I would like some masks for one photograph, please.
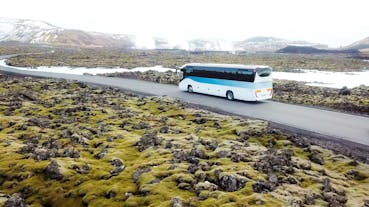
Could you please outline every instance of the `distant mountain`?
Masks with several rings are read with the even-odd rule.
[[[345,49],[354,49],[368,51],[369,49],[369,37],[366,38],[355,42],[350,45],[346,46]]]
[[[43,44],[49,45],[66,46],[89,47],[120,47],[131,48],[135,46],[128,35],[116,35],[91,32],[87,32],[79,30],[72,30],[64,29],[42,21],[28,20],[18,19],[0,18],[0,41],[18,41],[22,43]]]
[[[328,48],[328,46],[323,44],[310,43],[305,41],[292,41],[279,38],[271,37],[257,36],[259,37],[254,37],[241,41],[235,43],[235,50],[241,51],[252,52],[274,52],[288,46],[307,46],[319,48]]]
[[[64,31],[62,28],[40,21],[26,20],[13,19],[5,18],[0,18],[0,41],[17,41],[25,43],[39,43],[49,41],[56,38],[58,34]]]
[[[287,46],[287,47],[280,49],[275,52],[280,53],[287,53],[306,54],[312,54],[331,53],[336,53],[334,54],[341,53],[350,54],[354,54],[358,53],[358,50],[354,49],[341,50],[331,49],[321,49],[309,46]]]
[[[243,41],[234,42],[220,39],[207,39],[203,38],[186,40],[170,39],[141,35],[108,34],[67,29],[63,28],[41,21],[18,19],[0,18],[0,42],[13,41],[17,41],[26,44],[37,44],[55,46],[84,47],[112,47],[128,49],[180,49],[194,51],[234,51],[257,52],[273,52],[291,45],[305,46],[309,46],[326,49],[328,45],[317,44],[301,41],[291,41],[283,39],[271,37],[262,37],[262,36],[250,38]]]

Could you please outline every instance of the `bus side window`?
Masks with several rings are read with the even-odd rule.
[[[239,80],[240,78],[239,73],[238,75],[238,70],[236,69],[230,69],[228,70],[229,72],[227,74],[229,79],[232,80]]]
[[[186,76],[190,76],[193,75],[193,69],[191,68],[189,68],[185,70],[185,74]]]
[[[214,78],[221,79],[218,71],[214,70],[209,70],[208,73],[209,78]]]
[[[240,81],[242,81],[253,82],[254,80],[254,75],[252,71],[248,70],[241,70],[239,71],[240,73]]]

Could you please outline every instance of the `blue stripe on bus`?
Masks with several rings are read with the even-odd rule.
[[[188,78],[194,81],[202,83],[211,84],[221,85],[228,86],[236,87],[249,88],[266,88],[264,87],[272,88],[272,82],[257,82],[259,83],[247,82],[240,81],[228,80],[220,79],[208,78],[192,76],[189,76],[185,78]]]

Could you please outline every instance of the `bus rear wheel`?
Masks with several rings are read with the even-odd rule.
[[[190,85],[188,85],[187,90],[189,93],[193,93],[193,87]]]
[[[232,91],[227,91],[226,94],[226,98],[229,100],[234,100],[234,95]]]

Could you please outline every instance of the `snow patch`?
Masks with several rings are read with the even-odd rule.
[[[49,67],[43,66],[34,68],[9,66],[6,64],[6,60],[0,60],[0,66],[2,66],[20,70],[34,71],[45,72],[57,73],[72,74],[79,75],[88,74],[92,74],[92,75],[108,73],[125,72],[144,72],[152,70],[153,71],[163,72],[170,71],[175,71],[175,69],[162,67],[163,66],[145,67],[137,67],[132,69],[120,68],[106,68],[100,67],[96,68],[76,67],[70,67],[66,66],[58,67],[60,66]]]
[[[359,87],[357,86],[364,85],[369,86],[369,71],[355,72],[333,72],[313,70],[306,70],[300,69],[303,73],[279,72],[273,72],[273,78],[278,79],[290,80],[302,82],[307,82],[307,85],[316,86],[335,88],[341,88],[345,86],[349,88]]]
[[[336,88],[341,88],[345,86],[349,88],[359,87],[357,86],[364,85],[369,86],[369,71],[353,72],[333,72],[313,70],[309,70],[299,69],[300,73],[288,72],[273,72],[273,79],[293,80],[294,81],[305,82],[309,85],[314,86]],[[63,66],[64,67],[47,67],[43,66],[35,68],[22,67],[18,67],[8,66],[4,60],[0,60],[0,66],[2,66],[20,70],[46,72],[59,73],[80,75],[87,74],[91,74],[93,75],[106,73],[127,72],[145,72],[150,70],[160,72],[172,71],[174,72],[177,70],[170,68],[166,68],[161,66],[147,67],[137,67],[132,69],[120,68],[106,68],[100,67],[96,68],[74,67],[76,68]]]

